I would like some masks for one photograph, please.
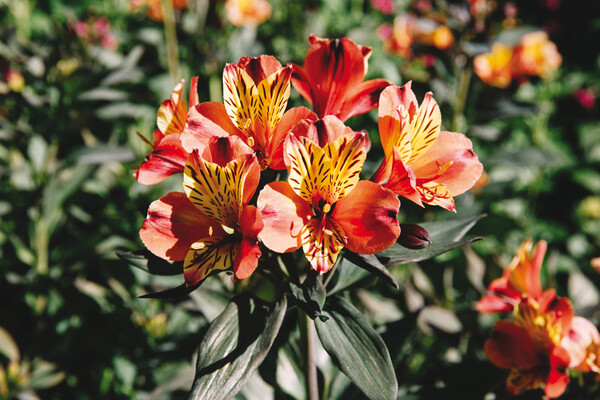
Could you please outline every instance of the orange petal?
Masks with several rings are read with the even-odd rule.
[[[402,160],[406,163],[410,157],[411,153],[411,140],[413,136],[413,128],[410,123],[411,115],[415,113],[418,107],[418,104],[415,96],[411,89],[411,82],[409,81],[403,87],[389,86],[382,91],[379,102],[378,114],[379,118],[378,124],[381,142],[383,147],[386,159],[391,159],[394,147],[398,148]]]
[[[255,119],[257,111],[257,106],[256,97],[258,93],[256,86],[253,80],[245,71],[234,64],[229,64],[224,68],[223,75],[223,99],[227,114],[236,127],[242,131],[246,130]]]
[[[235,276],[239,279],[244,279],[251,275],[258,265],[258,260],[261,254],[258,244],[258,235],[264,226],[261,216],[257,208],[253,206],[245,206],[240,219],[240,230],[243,236],[237,255],[234,261],[234,270]]]
[[[346,243],[346,237],[344,232],[340,225],[333,219],[327,219],[324,228],[322,225],[322,221],[316,218],[311,218],[303,228],[301,233],[304,253],[313,269],[320,273],[324,273],[330,270],[336,260],[338,255]]]
[[[341,227],[347,238],[346,248],[354,252],[364,254],[373,254],[384,250],[394,244],[400,233],[400,228],[397,218],[400,202],[392,192],[375,183],[367,181],[359,181],[351,192],[336,203],[331,216]]]
[[[308,125],[317,120],[317,115],[310,110],[304,107],[294,107],[285,112],[275,130],[274,130],[269,142],[268,153],[271,157],[270,163],[268,164],[269,168],[276,170],[281,170],[286,168],[284,161],[283,150],[284,141],[291,129],[299,122],[304,120]]]
[[[296,194],[288,182],[282,181],[277,181],[267,185],[260,193],[257,201],[257,205],[260,212],[264,227],[258,236],[265,246],[274,251],[280,253],[293,251],[299,248],[302,244],[300,234],[301,230],[308,221],[312,213],[309,203],[304,200]]]
[[[265,129],[272,132],[278,125],[286,109],[290,93],[290,85],[291,67],[286,67],[274,73],[259,83],[257,89],[257,106],[256,117]]]
[[[186,254],[184,262],[184,278],[187,286],[192,286],[196,285],[214,273],[233,268],[234,262],[239,249],[239,241],[223,240],[209,240],[195,242]]]
[[[437,182],[444,185],[453,196],[461,194],[472,187],[479,178],[483,170],[483,165],[479,161],[477,155],[473,152],[472,143],[466,136],[460,133],[442,131],[435,142],[429,149],[410,165],[416,176],[425,181],[433,179]],[[439,175],[440,167],[449,162],[453,163]]]
[[[179,133],[184,129],[187,112],[187,108],[181,96],[182,88],[183,90],[184,80],[181,80],[174,89],[171,95],[170,99],[163,101],[157,113],[157,124],[161,132],[166,135],[174,133]]]
[[[417,190],[420,194],[421,200],[425,203],[433,205],[437,205],[450,211],[455,212],[455,204],[451,194],[445,186],[436,182],[428,182],[421,184],[417,180]]]
[[[224,237],[224,232],[219,223],[203,214],[189,201],[184,193],[172,192],[155,201],[150,205],[147,217],[140,231],[140,239],[150,251],[159,257],[174,261],[180,261],[184,259],[192,243],[212,237]]]
[[[303,97],[312,105],[312,97],[310,83],[310,79],[303,68],[297,65],[293,64],[292,69],[291,83],[299,94]]]
[[[341,121],[345,121],[353,116],[366,113],[372,110],[378,106],[380,95],[385,88],[391,85],[389,81],[382,79],[374,79],[360,83],[355,89],[350,91],[346,100],[338,116]]]
[[[280,62],[275,57],[268,55],[262,55],[258,57],[246,57],[248,56],[241,57],[237,64],[237,66],[245,71],[252,79],[257,84],[283,68]]]
[[[191,108],[199,104],[198,90],[197,85],[198,87],[198,77],[193,77],[191,80],[190,88],[189,103],[189,108]]]
[[[354,188],[360,178],[359,175],[362,169],[366,156],[365,143],[366,145],[366,135],[361,132],[355,132],[352,134],[344,135],[333,142],[326,145],[323,149],[330,161],[331,167],[329,171],[329,182],[325,180],[328,184],[325,190],[329,192],[328,203],[332,204],[342,198]],[[326,173],[318,173],[319,179],[322,180]]]
[[[190,153],[197,149],[201,154],[212,137],[223,137],[231,135],[240,135],[242,134],[233,124],[228,116],[224,105],[216,102],[206,102],[197,105],[191,108],[187,117],[186,125],[181,135],[181,141],[185,150]]]
[[[540,358],[537,352],[535,344],[525,328],[511,322],[505,321],[499,321],[495,324],[492,336],[484,343],[484,349],[485,353],[492,363],[501,368],[510,369],[514,368],[523,369],[533,368],[538,366],[545,361]]]
[[[160,140],[153,151],[146,156],[146,161],[141,164],[139,169],[133,174],[137,181],[146,185],[152,185],[160,182],[174,174],[183,172],[188,153],[182,147],[179,135],[166,135]]]
[[[423,206],[420,193],[417,190],[417,185],[414,172],[403,163],[399,152],[397,148],[393,148],[393,158],[389,168],[389,174],[386,181],[382,183],[383,186],[391,190],[395,193],[408,199],[421,206]],[[385,175],[381,177],[385,179]]]

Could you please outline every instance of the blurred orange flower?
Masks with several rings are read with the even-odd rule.
[[[234,25],[238,27],[245,26],[256,26],[265,22],[271,16],[271,5],[265,0],[227,0],[225,6],[227,19]]]
[[[153,20],[158,21],[162,21],[163,17],[163,13],[161,4],[161,0],[131,0],[130,5],[132,12],[136,12],[141,9],[145,9],[147,17]],[[172,6],[174,10],[181,10],[187,7],[188,0],[172,0]]]
[[[512,80],[511,62],[513,54],[513,50],[511,47],[501,43],[495,43],[492,47],[491,52],[478,55],[474,58],[473,63],[474,71],[482,81],[490,85],[502,88],[505,88],[509,86]]]

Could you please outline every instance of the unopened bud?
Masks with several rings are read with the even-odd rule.
[[[397,243],[404,247],[411,249],[421,249],[427,247],[431,242],[431,238],[426,230],[422,227],[416,224],[400,224],[401,229],[401,233],[398,239],[397,238]]]

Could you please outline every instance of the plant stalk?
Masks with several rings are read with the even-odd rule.
[[[309,317],[303,311],[299,310],[299,322],[303,344],[303,353],[305,372],[305,380],[307,399],[310,400],[319,400],[318,382],[317,375],[317,367],[315,362],[314,333],[314,321]]]
[[[466,105],[472,73],[472,69],[465,65],[460,72],[457,91],[457,96],[454,109],[452,124],[452,131],[459,132],[463,132],[465,125],[464,109]]]
[[[161,0],[161,5],[163,16],[163,21],[165,32],[167,55],[168,69],[174,86],[178,83],[181,78],[180,73],[180,68],[177,35],[172,0]]]

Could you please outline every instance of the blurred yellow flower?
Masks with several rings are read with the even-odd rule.
[[[524,35],[514,52],[513,59],[515,75],[532,75],[544,78],[557,69],[562,64],[562,58],[555,44],[549,40],[548,35],[542,31],[538,31]]]
[[[238,27],[247,26],[256,26],[265,22],[271,16],[271,5],[265,0],[227,0],[225,6],[227,19],[234,25]]]
[[[489,53],[481,54],[476,56],[473,61],[474,71],[482,81],[490,85],[502,88],[508,87],[512,79],[511,66],[511,61],[513,54],[513,49],[509,46],[499,43],[495,43],[492,47],[492,51]]]

